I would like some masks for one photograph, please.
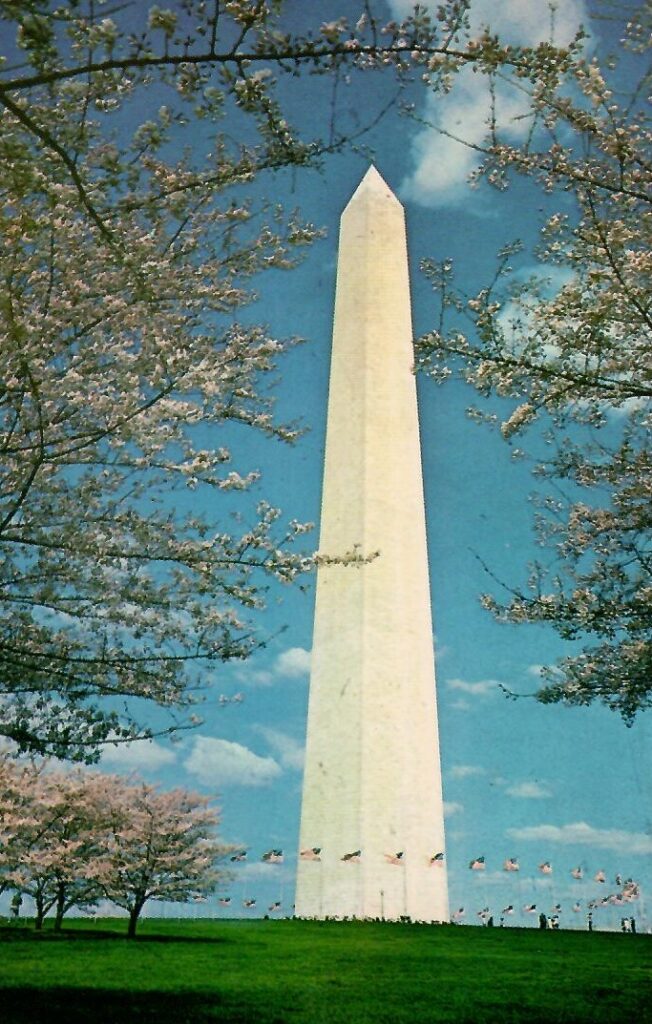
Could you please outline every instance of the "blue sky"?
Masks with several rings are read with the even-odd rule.
[[[628,729],[617,716],[602,708],[576,709],[506,701],[497,684],[522,692],[536,689],[538,666],[551,663],[567,649],[549,628],[499,626],[479,605],[478,594],[491,586],[476,554],[507,582],[523,581],[525,563],[536,554],[528,496],[535,488],[527,464],[513,461],[509,446],[464,415],[474,396],[459,382],[439,386],[422,378],[419,392],[437,667],[451,909],[465,906],[465,921],[475,924],[478,910],[488,905],[496,917],[510,903],[516,908],[513,924],[535,924],[520,908],[529,902],[548,912],[561,901],[565,926],[586,927],[586,901],[613,889],[616,872],[641,881],[644,898],[651,885],[650,714]],[[219,792],[225,837],[248,848],[248,862],[237,866],[230,913],[241,913],[241,899],[254,896],[262,914],[275,899],[291,910],[298,829],[314,592],[311,584],[307,590],[273,590],[261,626],[274,639],[248,663],[216,670],[202,727],[175,746],[159,743],[135,749],[127,757],[148,777]],[[266,444],[245,453],[264,472],[260,490],[292,517],[318,523],[338,219],[368,165],[363,155],[329,159],[323,174],[281,176],[261,184],[328,230],[300,270],[260,284],[260,301],[251,314],[264,317],[278,333],[299,334],[309,339],[287,359],[279,392],[279,416],[301,418],[308,431],[294,449]],[[505,194],[466,185],[474,155],[445,136],[392,116],[369,139],[378,168],[405,205],[411,263],[415,333],[426,330],[435,320],[435,300],[418,269],[422,257],[452,258],[469,293],[490,277],[496,249],[517,236],[533,242],[546,202],[520,183]],[[483,102],[477,79],[468,76],[461,90],[438,106],[419,95],[419,113],[476,139]],[[515,0],[501,6],[499,28],[530,42],[540,28],[540,4]],[[387,86],[369,81],[349,98],[363,117],[385,100]],[[564,30],[574,29],[587,13],[579,2],[564,4]],[[264,865],[259,858],[270,846],[285,850],[284,865]],[[603,926],[615,926],[622,912],[616,908],[596,911]],[[519,874],[502,871],[506,856],[520,860]],[[215,698],[243,693],[244,701],[220,706]],[[106,765],[125,767],[125,752],[106,757]],[[484,855],[485,872],[469,871],[469,860]],[[543,876],[537,866],[548,859],[553,875]],[[570,870],[581,864],[584,880],[572,880]],[[591,880],[599,869],[606,872],[607,885]],[[305,95],[313,117],[316,94]],[[306,108],[294,107],[297,120],[306,116]],[[392,3],[395,16],[408,4]],[[506,99],[505,116],[517,113]],[[582,912],[570,910],[578,899]]]
[[[536,689],[538,666],[553,663],[567,648],[549,628],[500,626],[480,606],[477,595],[492,586],[477,555],[503,579],[519,583],[525,578],[525,563],[536,554],[529,496],[536,487],[526,463],[513,461],[509,445],[464,414],[475,397],[458,381],[440,386],[420,378],[419,395],[435,638],[451,910],[464,906],[466,922],[477,923],[477,911],[488,905],[496,918],[509,903],[516,908],[511,924],[535,924],[519,908],[532,902],[547,913],[560,901],[564,925],[586,927],[586,901],[613,891],[616,872],[641,882],[643,897],[630,911],[640,916],[652,887],[651,715],[643,715],[629,730],[615,714],[601,708],[573,709],[505,699],[498,684],[523,693]],[[207,670],[203,725],[174,744],[162,740],[107,752],[101,765],[108,770],[133,770],[166,786],[180,784],[218,795],[224,839],[248,848],[248,861],[235,867],[236,878],[224,891],[233,898],[229,911],[214,902],[192,913],[240,914],[244,897],[255,897],[261,914],[277,899],[291,912],[297,848],[315,581],[306,581],[305,588],[273,588],[259,624],[270,642],[248,662]],[[238,469],[261,467],[260,495],[281,506],[288,517],[318,523],[339,215],[369,165],[366,156],[350,154],[328,159],[323,173],[280,174],[256,185],[328,230],[299,270],[260,281],[260,300],[246,315],[267,321],[278,335],[300,334],[308,340],[285,359],[277,395],[280,419],[302,418],[307,433],[293,448],[243,435]],[[369,138],[377,167],[405,205],[411,266],[415,334],[424,331],[435,322],[436,301],[418,268],[422,257],[451,257],[469,293],[489,279],[498,247],[517,236],[533,241],[545,202],[521,183],[505,194],[466,185],[474,155],[448,138],[392,114]],[[473,138],[482,120],[478,77],[467,76],[460,90],[437,104],[415,92],[420,114]],[[510,0],[501,4],[495,28],[530,42],[541,29],[541,4],[535,0]],[[328,104],[315,85],[300,94],[287,83],[297,119],[329,118]],[[384,101],[388,87],[369,77],[345,101],[363,117]],[[560,31],[572,30],[587,14],[580,0],[565,0]],[[259,858],[271,847],[284,849],[283,865],[265,865]],[[615,926],[623,912],[615,908],[595,911],[604,926]],[[287,9],[292,22],[305,18],[307,9],[296,0]],[[410,5],[397,0],[385,5],[388,14],[401,15]],[[468,862],[481,855],[487,859],[485,872],[470,872]],[[520,860],[519,874],[501,870],[507,856]],[[599,868],[607,874],[606,886],[591,880]],[[550,860],[553,874],[543,877],[537,867]],[[582,865],[584,880],[572,880],[570,869]],[[221,704],[218,697],[238,695],[242,701]],[[323,18],[343,4],[325,3]],[[519,113],[505,99],[505,117]],[[572,914],[574,901],[582,900],[582,913]],[[318,530],[307,538],[316,547]]]

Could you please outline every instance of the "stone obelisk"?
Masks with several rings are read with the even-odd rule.
[[[374,167],[370,168],[344,211],[341,222],[328,414],[313,649],[295,913],[300,917],[375,918],[446,922],[448,915],[442,794],[436,707],[433,638],[416,391],[413,369],[412,332],[404,210]],[[353,553],[369,560],[361,564],[336,560]]]

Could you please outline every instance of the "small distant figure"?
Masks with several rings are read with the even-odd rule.
[[[499,920],[499,927],[504,927],[504,918],[502,915]]]
[[[632,916],[629,921],[630,927],[630,931],[632,934],[636,934],[636,922],[634,917]]]
[[[494,921],[493,916],[490,916],[487,921],[486,924],[487,927],[493,927],[494,925]]]
[[[588,932],[592,932],[593,930],[593,921],[592,914],[590,911],[587,917]]]
[[[626,933],[630,931],[630,922],[628,918],[623,917],[621,920],[621,932]]]
[[[10,903],[11,919],[15,921],[18,921],[23,900],[22,895],[18,890],[13,896]]]
[[[552,930],[559,930],[559,918],[556,914],[551,919],[551,926]]]
[[[547,920],[546,915],[542,912],[539,916],[539,930],[547,930]]]

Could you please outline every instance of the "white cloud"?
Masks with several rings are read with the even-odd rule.
[[[463,778],[480,775],[484,774],[484,770],[481,766],[461,764],[462,765],[454,765],[450,770],[449,775],[453,778]]]
[[[623,400],[620,405],[616,406],[608,403],[603,404],[604,410],[607,415],[616,419],[629,416],[636,411],[646,408],[648,399],[646,398],[633,397]]]
[[[463,812],[464,808],[462,804],[458,802],[452,801],[444,801],[443,806],[444,813],[445,817],[449,817]]]
[[[527,781],[511,786],[505,790],[507,795],[517,798],[543,799],[552,797],[552,792],[545,786],[535,781]]]
[[[236,673],[236,677],[238,681],[243,683],[262,686],[272,685],[273,679],[273,673],[268,670],[258,669],[248,665],[239,669]]]
[[[311,652],[300,647],[292,647],[281,653],[275,661],[274,669],[276,676],[283,676],[293,678],[297,678],[309,674],[311,662]]]
[[[504,886],[506,881],[505,872],[502,870],[497,870],[491,871],[482,872],[480,876],[481,884],[482,890],[487,886]],[[528,885],[531,883],[528,879]]]
[[[256,724],[255,729],[267,742],[279,759],[282,766],[289,769],[302,770],[304,765],[305,749],[303,745],[295,739],[282,731]]]
[[[477,32],[481,26],[488,24],[493,32],[499,33],[504,40],[516,45],[532,45],[550,39],[550,21],[548,5],[542,0],[501,0],[500,4],[492,0],[473,0],[471,7],[471,22],[473,32]],[[584,0],[566,0],[563,5],[555,4],[554,31],[554,41],[559,44],[569,42],[581,24],[588,22]],[[393,16],[398,19],[404,18],[414,10],[414,0],[387,0]],[[421,5],[434,13],[439,5],[439,0],[421,0]]]
[[[460,679],[450,679],[446,684],[450,689],[463,692],[475,696],[485,696],[494,692],[500,685],[496,680],[486,680],[475,682],[470,682]]]
[[[253,664],[247,664],[236,671],[236,677],[240,683],[262,686],[272,685],[279,678],[299,678],[310,674],[311,652],[301,647],[291,647],[281,652],[276,658],[271,668],[265,669],[258,668]]]
[[[497,316],[497,322],[504,334],[506,343],[512,355],[517,356],[522,353],[525,341],[535,328],[541,304],[540,298],[547,300],[558,294],[564,286],[577,278],[569,269],[542,263],[520,268],[512,277],[512,281],[524,284],[534,277],[538,280],[540,291],[532,295],[526,294],[519,299],[506,301]],[[562,354],[559,346],[549,341],[542,346],[539,360],[547,362],[557,362]],[[568,330],[572,331],[576,325],[573,320],[567,319]]]
[[[468,201],[469,193],[467,179],[479,162],[477,151],[472,147],[480,145],[485,137],[490,110],[490,102],[486,92],[486,84],[480,76],[473,75],[469,68],[458,73],[453,92],[444,96],[428,94],[420,118],[429,124],[417,132],[412,141],[412,160],[415,170],[403,181],[400,191],[402,196],[428,207],[436,207],[454,202]],[[525,111],[525,103],[521,98],[517,104],[505,96],[505,85],[498,96],[498,124],[504,131],[508,130],[515,117],[520,117]]]
[[[456,700],[449,703],[448,706],[450,709],[457,710],[464,712],[471,710],[472,706],[466,699],[461,698]]]
[[[433,634],[433,645],[437,662],[439,662],[450,654],[451,648],[440,641],[436,634]]]
[[[101,766],[122,771],[155,771],[177,762],[177,751],[152,740],[140,740],[129,744],[108,745],[103,748],[101,758]]]
[[[531,840],[564,845],[584,845],[596,848],[608,849],[635,854],[652,854],[652,837],[643,833],[635,833],[614,829],[596,829],[583,821],[562,826],[549,825],[545,824],[521,828],[509,828],[506,833],[510,838],[527,841]]]
[[[495,786],[502,787],[506,787],[509,783],[510,780],[502,776],[493,776],[490,781],[490,785]]]
[[[281,775],[281,767],[273,758],[260,756],[241,744],[207,736],[196,736],[192,751],[184,763],[185,770],[195,776],[205,785],[217,789],[230,785],[263,786]]]
[[[289,881],[292,876],[292,871],[288,872],[287,868],[283,865],[271,864],[253,861],[254,862],[246,863],[237,866],[237,881],[255,881],[253,880],[284,882]]]
[[[402,184],[402,195],[424,205],[435,207],[457,201],[468,201],[467,177],[479,163],[478,153],[471,147],[480,145],[484,139],[491,111],[487,80],[484,75],[474,73],[470,66],[455,75],[452,91],[446,95],[429,93],[418,116],[433,126],[418,130],[412,140],[414,170]],[[551,23],[544,5],[527,0],[474,0],[472,7],[472,34],[477,36],[486,24],[505,41],[515,44],[533,45],[550,38]],[[496,84],[495,111],[498,128],[514,139],[524,138],[530,126],[529,118],[522,117],[527,109],[527,97],[500,80]],[[586,17],[583,0],[566,0],[556,11],[554,22],[554,40],[558,43],[568,43]],[[389,0],[392,13],[397,17],[405,17],[412,5],[411,0]]]

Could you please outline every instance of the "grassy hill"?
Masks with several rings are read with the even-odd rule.
[[[278,921],[169,921],[143,920],[139,937],[129,942],[124,936],[124,921],[72,921],[59,937],[47,930],[39,937],[28,926],[0,929],[0,1020],[5,1024],[128,1024],[138,1021],[160,1024],[287,1024],[503,1024],[553,1024],[652,1021],[651,937],[605,933],[551,932],[512,928],[431,927],[407,925]]]

